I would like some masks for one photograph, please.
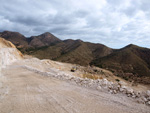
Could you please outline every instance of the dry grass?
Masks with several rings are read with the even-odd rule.
[[[82,74],[82,78],[89,78],[94,80],[98,79],[102,79],[104,78],[100,75],[91,74],[87,73],[83,73],[85,74]]]

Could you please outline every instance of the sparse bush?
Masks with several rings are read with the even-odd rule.
[[[113,73],[116,71],[113,70],[109,70]]]
[[[118,82],[121,80],[118,79],[114,79]]]
[[[123,80],[124,78],[127,82],[128,80],[128,78],[127,77],[123,77]]]

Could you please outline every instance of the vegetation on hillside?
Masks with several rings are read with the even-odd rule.
[[[32,36],[28,38],[27,38],[19,33],[15,32],[3,31],[5,32],[0,33],[0,36],[10,41],[17,46],[17,47],[22,53],[35,56],[36,57],[42,59],[50,59],[65,62],[76,64],[84,65],[93,65],[110,70],[111,71],[117,76],[119,76],[125,79],[125,80],[150,84],[150,49],[139,47],[135,45],[131,44],[123,48],[116,50],[110,48],[102,44],[96,44],[88,42],[84,42],[81,40],[74,40],[70,39],[62,41],[50,33],[47,32],[42,34],[38,36]]]

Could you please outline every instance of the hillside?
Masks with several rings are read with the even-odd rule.
[[[13,43],[16,47],[20,48],[27,47],[28,46],[28,42],[26,41],[26,37],[21,34],[17,32],[5,31],[1,33],[0,32],[0,37],[1,37]]]
[[[150,49],[146,48],[139,47],[135,45],[131,44],[125,47],[120,49],[115,49],[117,50],[108,47],[102,44],[98,44],[87,42],[85,42],[81,40],[75,40],[69,39],[65,40],[61,40],[56,37],[50,33],[47,32],[42,34],[38,36],[32,36],[28,38],[26,38],[22,35],[20,33],[14,32],[5,31],[1,33],[0,34],[2,36],[4,36],[4,38],[9,40],[14,44],[15,44],[20,51],[25,54],[32,55],[38,58],[43,59],[50,59],[58,61],[70,63],[77,64],[85,66],[89,65],[93,65],[111,70],[114,74],[123,78],[130,81],[143,83],[150,84],[150,59],[149,61],[150,53]]]
[[[82,112],[88,113],[86,112],[96,113],[100,111],[103,113],[135,113],[147,113],[150,109],[150,94],[149,85],[143,85],[133,86],[131,82],[125,81],[119,77],[114,76],[114,74],[107,70],[93,66],[82,66],[74,64],[69,63],[65,63],[54,61],[47,59],[40,59],[30,56],[26,56],[22,57],[22,55],[11,42],[7,41],[4,39],[0,38],[0,75],[0,111],[1,113],[16,112],[14,113],[26,112],[47,113],[52,111],[53,112],[61,113],[62,112],[66,113],[71,112],[84,113]],[[61,43],[65,45],[59,45],[65,48],[65,52],[72,55],[74,53],[78,55],[77,51],[83,52],[85,52],[81,54],[86,55],[91,49],[83,41],[79,40],[67,40]],[[71,71],[73,67],[77,67],[75,71]],[[93,50],[94,52],[97,46],[97,44]],[[88,55],[93,54],[89,53]],[[74,46],[70,46],[73,44]],[[105,48],[101,50],[105,50]]]
[[[9,40],[14,44],[16,45],[19,50],[25,54],[27,54],[32,55],[41,59],[51,59],[59,61],[73,63],[83,65],[89,65],[91,61],[97,58],[100,58],[109,54],[113,52],[113,49],[107,47],[107,46],[100,44],[96,44],[88,42],[84,42],[81,40],[74,40],[70,39],[62,41],[50,33],[47,32],[42,34],[38,36],[32,36],[28,38],[27,38],[19,33],[15,32],[5,31],[1,33],[0,34],[0,35]]]
[[[92,65],[96,65],[96,66],[105,68],[111,70],[118,76],[120,76],[126,79],[127,80],[132,80],[140,82],[149,84],[150,82],[150,62],[148,58],[150,57],[150,49],[140,47],[131,44],[119,50],[117,50],[111,54],[105,57],[93,60],[91,63]]]
[[[38,36],[32,36],[26,40],[28,41],[30,47],[38,47],[49,46],[59,42],[60,42],[62,41],[50,33],[46,32],[47,33],[44,33]]]
[[[89,65],[90,62],[95,58],[99,58],[103,56],[105,56],[111,53],[113,50],[103,45],[99,44],[95,44],[84,42],[80,40],[74,40],[68,39],[70,40],[64,40],[63,42],[55,44],[55,45],[47,47],[38,48],[34,49],[30,49],[26,51],[28,55],[29,54],[32,55],[41,59],[51,59],[59,61],[71,63],[83,65]]]
[[[0,36],[7,40],[11,41],[17,48],[32,48],[30,47],[34,48],[53,45],[56,43],[60,42],[62,41],[50,33],[47,32],[42,34],[38,36],[32,36],[28,38],[21,34],[17,32],[5,31],[3,32],[2,33],[1,31]]]

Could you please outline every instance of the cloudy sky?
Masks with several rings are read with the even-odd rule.
[[[83,40],[97,43],[101,43],[113,48],[120,48],[128,44],[132,43],[141,46],[150,48],[150,0],[0,0],[0,31],[8,30],[12,31],[16,31],[21,33],[26,36],[37,35],[46,32],[51,32],[56,36],[61,39],[69,39],[67,38],[75,39],[79,39]]]

